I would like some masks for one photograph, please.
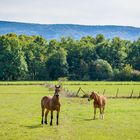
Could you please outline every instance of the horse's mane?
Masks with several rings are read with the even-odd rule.
[[[98,104],[99,100],[100,95],[97,94],[99,93],[93,92],[95,95],[95,99]]]

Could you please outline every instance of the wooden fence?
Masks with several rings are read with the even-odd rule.
[[[131,98],[129,99],[134,98],[140,98],[140,93],[139,91],[138,96],[134,95],[134,89],[131,90],[130,95],[124,96],[123,97],[121,93],[119,93],[119,88],[115,91],[117,92],[113,95],[115,96],[109,96],[104,93],[106,93],[106,89],[104,89],[102,93],[98,93],[106,96],[109,98],[117,98],[115,99],[120,98]],[[72,97],[72,95],[76,97],[88,97],[90,93],[89,94],[87,93],[80,87],[77,91],[78,92],[74,92],[67,89],[64,89],[64,90],[66,94],[70,94]]]
[[[72,91],[68,90],[70,89],[62,88],[63,93],[69,97],[84,97],[82,98],[86,97],[85,98],[89,96],[90,93],[85,92],[80,86],[77,91],[77,92]],[[116,99],[119,98],[117,99],[122,98],[127,98],[131,99],[136,98],[140,98],[140,90],[137,97],[136,95],[135,97],[134,93],[134,89],[131,90],[130,95],[124,96],[122,96],[122,93],[119,93],[119,87],[116,91],[116,93],[114,93],[114,96],[110,96],[106,95],[106,89],[104,89],[102,93],[98,93],[101,94],[102,94],[108,97],[109,98],[114,98]],[[55,86],[54,85],[49,83],[50,84],[45,84],[45,87],[46,85],[49,89],[53,90]]]

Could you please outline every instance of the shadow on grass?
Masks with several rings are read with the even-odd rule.
[[[35,124],[37,125],[33,125],[21,126],[29,129],[43,128],[42,127],[44,126],[41,124]]]
[[[93,119],[89,118],[91,119],[83,119],[83,121],[93,121]]]

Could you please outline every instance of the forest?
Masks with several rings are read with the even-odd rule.
[[[58,40],[54,39],[48,40],[40,36],[29,36],[21,34],[22,35],[18,35],[14,33],[8,33],[0,36],[0,81],[25,80],[57,80],[60,78],[64,78],[68,80],[97,81],[105,80],[106,81],[140,81],[140,38],[134,41],[126,40],[116,37],[111,39],[105,38],[103,34],[99,34],[94,37],[90,36],[85,36],[78,40],[71,37],[62,37]]]

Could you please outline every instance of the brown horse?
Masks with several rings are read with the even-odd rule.
[[[50,125],[52,125],[53,114],[53,110],[54,112],[56,109],[57,113],[57,120],[56,124],[58,125],[59,124],[58,119],[59,119],[60,105],[61,107],[59,100],[59,98],[60,86],[55,86],[55,92],[53,96],[44,96],[41,100],[42,115],[42,119],[41,123],[43,124],[44,112],[45,114],[45,124],[47,124],[47,116],[50,110],[51,112],[51,118]],[[45,111],[46,109],[46,113]]]
[[[94,118],[92,119],[95,119],[96,115],[96,108],[99,108],[100,110],[100,118],[103,119],[104,119],[104,111],[106,103],[107,100],[105,96],[101,95],[99,95],[95,92],[93,91],[89,97],[88,100],[89,101],[93,99],[94,99],[93,105],[94,107]]]

